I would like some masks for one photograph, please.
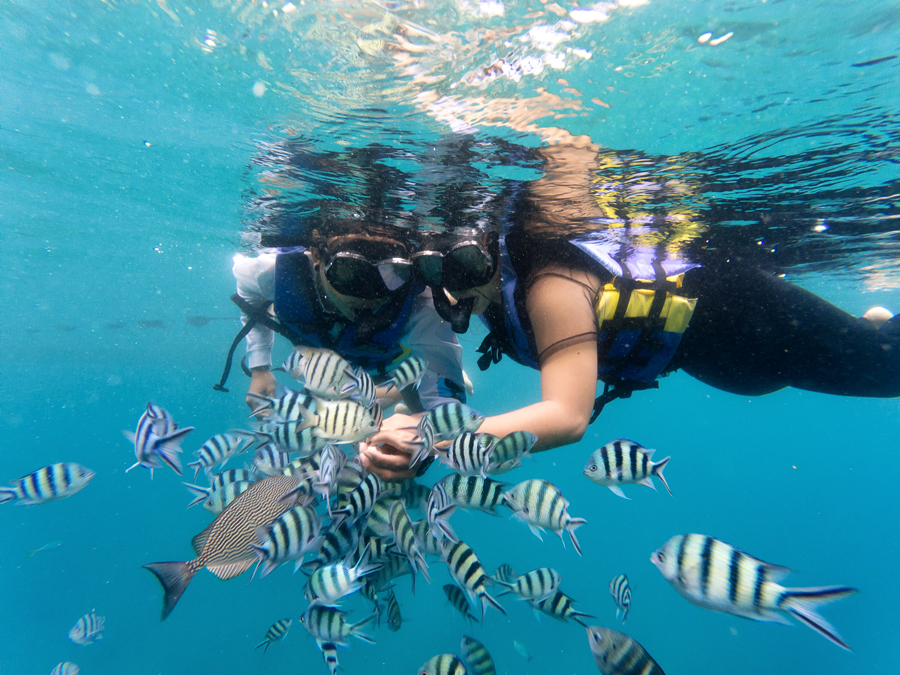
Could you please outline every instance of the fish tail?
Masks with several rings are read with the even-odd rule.
[[[663,470],[671,458],[672,457],[666,457],[658,462],[652,464],[651,474],[659,478],[671,496],[673,494],[666,480],[663,475]]]
[[[143,566],[155,575],[163,588],[164,592],[164,600],[161,621],[166,619],[172,611],[195,574],[197,569],[187,562],[161,562],[147,564]]]
[[[586,520],[582,518],[570,518],[566,528],[569,534],[573,544],[578,554],[583,555],[580,545],[575,535],[574,530],[580,526],[586,524]]]
[[[498,601],[485,591],[484,591],[478,595],[480,595],[482,607],[482,624],[483,622],[487,605],[489,604],[499,611],[504,615],[506,615],[505,611]]]
[[[200,469],[202,468],[202,463],[199,459],[198,461],[188,463],[187,466],[190,467],[195,466],[195,474],[193,478],[196,482]]]
[[[188,505],[188,509],[193,506],[206,500],[210,493],[210,489],[184,482],[183,483],[195,497]]]
[[[790,588],[783,591],[778,602],[778,608],[788,613],[832,642],[846,650],[852,651],[839,635],[834,627],[815,611],[817,606],[835,601],[857,592],[854,588],[839,586],[829,587],[799,588]]]
[[[264,650],[264,654],[266,652],[268,647],[270,643],[268,640],[264,640],[264,641],[257,645],[255,648],[259,648],[260,647],[265,646]]]
[[[16,500],[17,496],[14,488],[0,488],[0,503],[4,503],[6,502]]]
[[[576,611],[572,611],[570,615],[569,615],[572,619],[586,628],[587,628],[587,624],[580,619],[585,618],[595,618],[595,616],[584,613]]]
[[[372,644],[375,644],[375,640],[360,631],[362,628],[372,622],[378,617],[377,613],[373,612],[373,614],[359,622],[353,625],[350,629],[350,634],[359,639]]]

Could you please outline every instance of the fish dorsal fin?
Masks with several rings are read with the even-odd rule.
[[[211,533],[215,521],[192,539],[192,545],[197,556],[200,556],[204,548]]]
[[[246,560],[223,564],[207,566],[207,569],[221,579],[226,580],[231,579],[238,576],[247,570],[258,559],[255,558]]]
[[[793,571],[793,569],[788,567],[773,564],[762,561],[757,561],[766,569],[766,577],[767,581],[778,583],[782,581],[785,577]]]

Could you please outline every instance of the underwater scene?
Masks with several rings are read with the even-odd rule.
[[[548,0],[136,0],[54,4],[11,0],[0,4],[0,300],[0,672],[4,675],[237,673],[430,675],[900,673],[900,499],[900,40],[898,3],[812,0],[616,0],[565,3]]]

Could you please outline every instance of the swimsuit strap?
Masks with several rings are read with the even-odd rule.
[[[540,352],[537,359],[539,364],[543,364],[544,360],[568,347],[589,342],[597,342],[598,331],[590,331],[568,337],[553,343]],[[539,279],[546,277],[553,277],[558,278],[572,282],[581,286],[593,296],[594,296],[600,291],[583,282],[567,275],[555,272],[543,272],[536,275],[530,279],[526,287],[526,294]]]

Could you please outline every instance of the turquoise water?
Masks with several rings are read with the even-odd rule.
[[[148,399],[170,410],[180,424],[197,427],[184,446],[190,452],[211,435],[247,423],[239,372],[227,396],[211,390],[237,325],[230,257],[241,248],[247,199],[266,188],[251,162],[259,144],[298,134],[315,138],[322,150],[435,139],[463,118],[525,143],[552,128],[613,148],[659,156],[695,152],[724,162],[734,183],[709,199],[737,205],[775,203],[792,188],[807,199],[794,200],[810,219],[841,211],[827,255],[789,269],[788,277],[857,315],[874,305],[900,309],[891,208],[896,208],[898,59],[863,65],[896,53],[900,19],[895,3],[779,2],[651,3],[605,7],[606,20],[578,24],[567,5],[509,3],[501,17],[489,15],[495,5],[415,3],[298,3],[294,11],[259,3],[4,3],[0,8],[3,62],[0,68],[0,267],[1,294],[0,480],[10,480],[52,462],[77,461],[98,472],[90,486],[70,499],[33,507],[0,506],[0,668],[6,675],[44,673],[68,659],[89,673],[326,673],[315,643],[296,620],[284,643],[254,651],[272,621],[301,614],[303,578],[284,567],[263,580],[196,578],[171,618],[159,623],[161,591],[143,563],[190,557],[189,539],[209,523],[207,512],[184,508],[190,497],[172,472],[131,471],[133,452],[120,430],[133,428]],[[788,391],[753,399],[725,394],[677,373],[656,390],[610,405],[579,444],[536,456],[508,479],[543,477],[558,485],[587,525],[579,530],[583,559],[549,533],[542,544],[521,523],[475,513],[454,515],[453,526],[491,571],[505,561],[522,571],[547,564],[562,572],[562,588],[602,625],[618,627],[606,584],[621,571],[630,577],[635,603],[624,628],[670,673],[896,673],[900,668],[898,554],[898,403]],[[434,585],[397,583],[405,623],[398,633],[376,630],[374,646],[356,642],[338,654],[346,673],[409,673],[435,653],[458,652],[461,635],[472,634],[487,645],[501,674],[596,673],[582,627],[545,618],[539,624],[523,604],[506,599],[507,618],[489,610],[484,625],[471,628],[444,602],[445,571],[434,563]],[[714,535],[766,560],[794,568],[788,585],[852,584],[862,592],[824,610],[856,653],[846,653],[806,628],[760,624],[692,607],[650,565],[649,554],[673,535],[691,531]],[[620,435],[673,456],[666,474],[675,496],[633,486],[627,502],[586,480],[580,470],[592,450]],[[470,402],[488,415],[538,398],[538,377],[505,361],[482,375],[474,363],[479,330],[464,337],[465,365],[477,392]],[[93,610],[107,618],[104,640],[85,648],[70,643],[65,635],[80,616]],[[469,85],[502,57],[523,67],[541,57],[545,68]],[[799,264],[823,242],[793,232],[783,254]],[[803,163],[815,149],[837,147],[829,172]],[[743,167],[736,159],[753,154],[792,169],[785,178],[767,164]],[[533,114],[525,126],[510,121],[526,99]],[[528,645],[530,663],[515,652],[513,639]],[[773,226],[761,245],[786,236]],[[763,178],[755,188],[739,179]]]

